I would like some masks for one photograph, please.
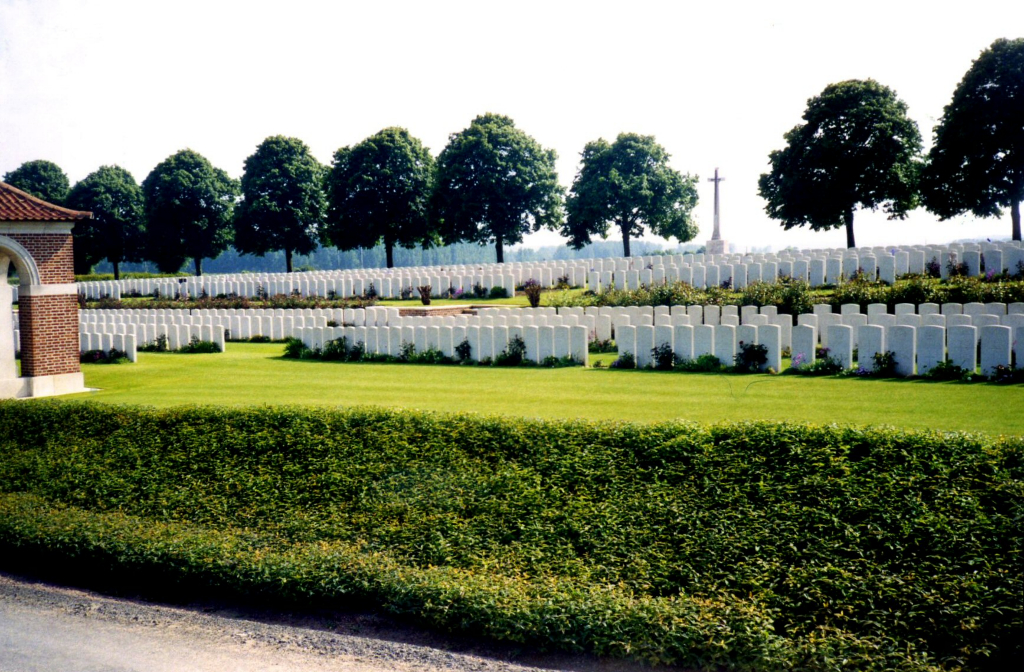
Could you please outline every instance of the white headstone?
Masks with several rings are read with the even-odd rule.
[[[916,353],[916,327],[898,325],[890,328],[887,333],[888,350],[894,352],[896,374],[904,377],[913,375]]]
[[[693,339],[693,360],[705,355],[715,355],[715,326],[706,324],[694,326]]]
[[[792,351],[792,366],[796,367],[802,365],[814,363],[816,361],[817,331],[815,326],[810,324],[799,324],[793,327],[791,353]]]
[[[945,328],[940,326],[921,326],[917,331],[917,356],[917,371],[919,375],[923,375],[937,365],[945,361]]]
[[[690,325],[676,325],[673,329],[673,351],[676,357],[682,360],[689,360],[693,359],[694,345],[694,327]]]
[[[725,366],[732,366],[734,362],[736,351],[736,327],[729,325],[720,325],[714,328],[714,354]]]
[[[997,366],[1009,366],[1011,362],[1012,332],[1010,327],[998,325],[980,327],[981,373],[988,376],[993,375]]]
[[[636,333],[637,327],[630,325],[623,325],[616,331],[616,343],[619,358],[627,354],[631,354],[636,358],[636,350],[637,346],[636,341]]]
[[[777,372],[781,371],[782,330],[778,325],[770,324],[757,326],[757,340],[759,344],[764,345],[767,349],[767,361],[765,367]]]
[[[973,373],[977,367],[977,345],[978,331],[976,327],[967,325],[965,326],[947,326],[947,335],[948,359],[952,365],[962,368]]]

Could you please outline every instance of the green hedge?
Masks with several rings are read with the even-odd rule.
[[[1010,303],[1024,301],[1024,280],[1004,277],[988,280],[972,277],[952,277],[947,280],[909,274],[900,277],[893,285],[878,281],[870,282],[858,277],[835,286],[812,289],[806,281],[781,278],[775,282],[754,282],[739,291],[717,287],[698,289],[686,283],[678,282],[629,290],[608,289],[601,292],[553,292],[546,294],[545,306],[594,306],[735,305],[776,306],[779,313],[796,315],[811,312],[814,304],[828,304],[836,308],[847,303],[859,304],[864,311],[870,303],[885,303],[891,313],[897,303],[996,302]]]
[[[1021,542],[1024,441],[967,435],[761,423],[720,425],[551,422],[379,410],[179,409],[164,411],[84,405],[80,403],[0,403],[0,502],[0,552],[70,559],[89,572],[161,573],[183,583],[256,597],[332,603],[360,599],[438,627],[539,647],[636,658],[700,669],[993,670],[1021,658],[1023,635]]]

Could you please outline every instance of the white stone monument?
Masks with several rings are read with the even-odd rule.
[[[706,242],[706,254],[712,255],[727,254],[729,249],[727,241],[721,239],[720,230],[720,212],[719,183],[725,179],[720,177],[716,166],[714,178],[708,178],[708,181],[714,182],[714,226],[712,238]]]

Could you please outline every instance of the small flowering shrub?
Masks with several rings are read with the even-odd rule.
[[[816,352],[816,361],[808,363],[803,361],[802,355],[798,355],[794,360],[789,372],[801,375],[814,376],[835,375],[842,372],[843,368],[839,361],[831,356],[829,348],[819,347]]]
[[[676,359],[670,344],[666,343],[662,343],[652,349],[652,367],[656,370],[668,371],[674,369]]]
[[[622,369],[636,369],[636,360],[634,355],[629,352],[624,352],[615,360],[609,365],[609,368]]]
[[[526,350],[526,346],[524,341],[521,336],[515,335],[509,342],[506,348],[494,358],[494,366],[517,366],[522,364],[525,358]]]
[[[462,363],[471,361],[472,353],[472,346],[466,338],[454,347],[457,361]]]
[[[221,347],[215,342],[202,340],[197,336],[192,336],[189,343],[180,347],[177,352],[185,354],[197,354],[218,353],[222,352]]]
[[[595,339],[589,341],[588,346],[588,351],[593,354],[600,354],[616,352],[617,347],[613,341],[609,339],[607,340],[599,340]]]
[[[754,373],[758,372],[767,365],[767,346],[762,344],[746,343],[740,340],[738,350],[734,357],[734,362],[733,371],[740,373]]]
[[[720,359],[716,356],[711,354],[704,354],[694,359],[688,360],[681,360],[675,363],[674,369],[681,372],[704,373],[711,373],[720,372],[725,369],[724,365]]]
[[[165,334],[159,334],[154,340],[138,346],[137,351],[144,352],[166,352],[169,350],[168,339]]]
[[[431,297],[432,285],[417,286],[417,290],[419,294],[422,305],[430,305],[431,301]]]
[[[1001,384],[1011,384],[1024,383],[1024,368],[1018,368],[1011,364],[1010,366],[1000,365],[996,366],[991,378],[993,382]]]
[[[539,283],[531,278],[526,281],[522,286],[531,307],[535,308],[540,305],[540,301],[542,289]]]
[[[875,353],[873,356],[872,374],[878,377],[891,377],[895,375],[896,371],[896,366],[895,353],[892,351],[887,351],[883,353]]]
[[[944,360],[929,369],[922,377],[927,379],[939,381],[952,381],[965,380],[969,375],[974,373],[955,365],[950,360]]]

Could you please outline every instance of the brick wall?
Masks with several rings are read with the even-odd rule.
[[[22,296],[19,301],[19,318],[21,338],[22,376],[31,377],[79,372],[78,302],[75,295],[55,295],[51,296]]]
[[[74,282],[74,275],[72,237],[70,233],[65,234],[43,233],[13,233],[7,235],[25,248],[33,257],[39,270],[42,284],[62,284]]]

